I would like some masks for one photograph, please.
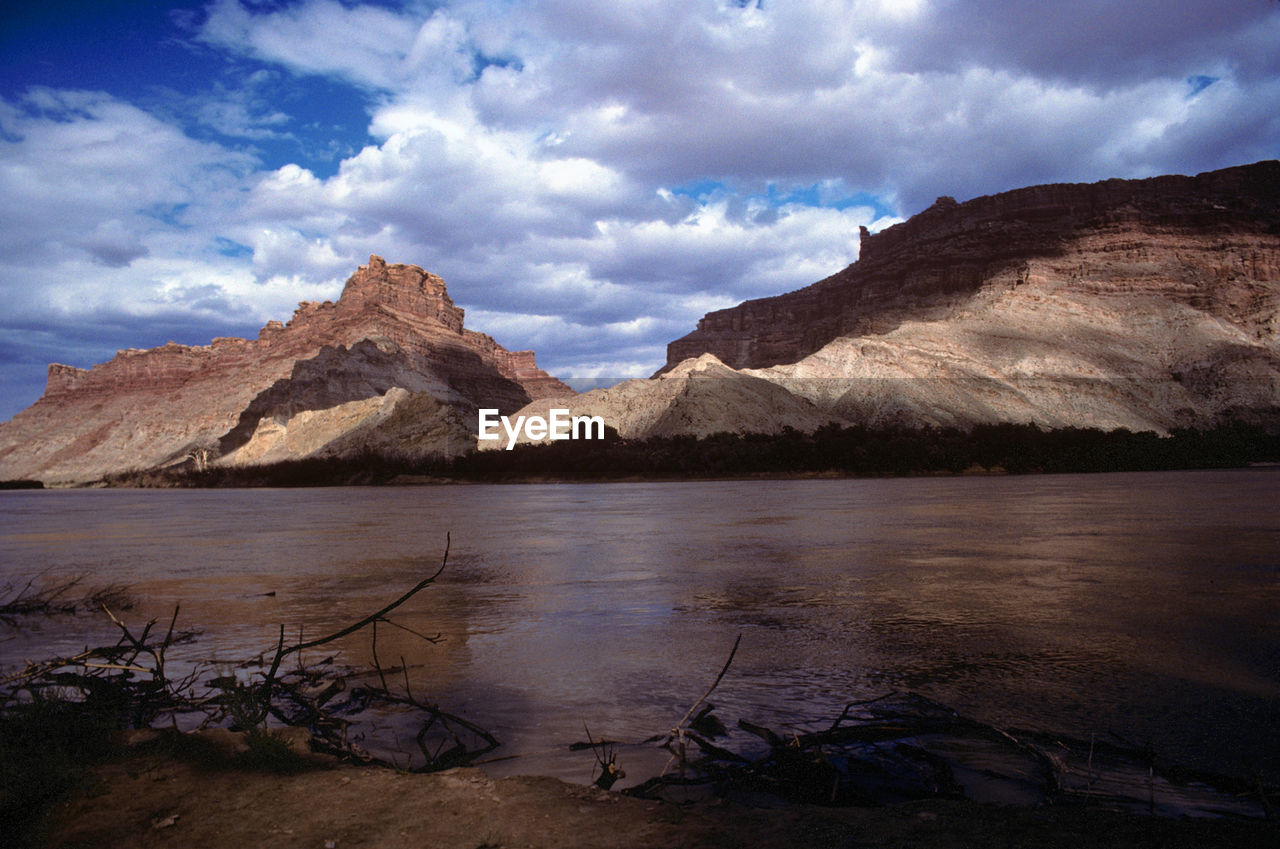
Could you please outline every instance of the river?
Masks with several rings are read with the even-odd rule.
[[[1280,780],[1280,471],[1269,469],[1051,476],[245,490],[79,490],[0,493],[0,585],[83,574],[86,586],[127,583],[136,602],[126,620],[167,619],[180,603],[180,625],[202,633],[184,652],[218,671],[273,647],[282,623],[290,635],[318,636],[369,614],[439,567],[448,533],[453,543],[444,574],[391,619],[442,641],[431,645],[401,630],[379,630],[382,662],[405,656],[415,692],[488,728],[503,742],[490,772],[550,774],[589,781],[592,755],[564,749],[586,733],[628,741],[667,731],[712,682],[739,634],[742,646],[712,700],[727,723],[742,717],[783,731],[829,724],[847,702],[898,690],[914,690],[996,726],[1149,744],[1163,761]],[[114,637],[103,616],[33,618],[0,629],[0,668]],[[361,666],[371,658],[364,635],[345,641],[338,661]],[[629,755],[635,779],[663,765],[657,752]]]

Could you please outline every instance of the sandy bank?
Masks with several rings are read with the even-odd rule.
[[[138,752],[96,770],[90,788],[51,812],[47,847],[183,847],[187,849],[247,849],[251,847],[438,847],[442,849],[479,849],[483,847],[568,847],[626,849],[657,847],[948,847],[989,846],[1050,847],[1257,847],[1278,845],[1280,830],[1276,823],[1215,820],[1179,821],[1079,807],[1002,808],[965,802],[932,801],[880,808],[822,808],[803,806],[763,809],[718,800],[683,806],[635,799],[548,778],[522,777],[493,780],[476,768],[422,775],[338,764],[284,775],[196,763],[171,754]]]

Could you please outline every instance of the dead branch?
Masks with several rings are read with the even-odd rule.
[[[297,642],[286,645],[284,625],[280,629],[269,668],[260,677],[225,674],[209,678],[207,665],[197,664],[179,680],[170,679],[167,666],[169,648],[194,636],[177,628],[180,611],[176,606],[162,633],[155,619],[138,628],[125,622],[114,608],[115,594],[99,593],[95,602],[120,635],[114,645],[88,648],[79,654],[32,664],[0,679],[0,712],[19,702],[43,697],[76,702],[96,702],[117,713],[120,722],[137,727],[157,724],[165,718],[176,727],[180,715],[188,725],[202,728],[227,723],[252,731],[271,721],[310,729],[314,748],[370,763],[385,763],[358,748],[359,735],[350,732],[365,711],[407,710],[420,724],[416,739],[425,762],[414,771],[434,770],[466,764],[498,747],[498,740],[476,724],[419,699],[413,691],[403,656],[399,670],[404,673],[404,695],[392,692],[378,655],[377,624],[389,624],[434,644],[442,639],[391,621],[388,616],[436,580],[447,566],[451,540],[448,534],[439,568],[387,605],[348,626],[315,639],[303,640],[300,627]],[[332,656],[311,664],[303,660],[305,652],[353,634],[372,625],[374,667],[380,686],[346,686],[346,674],[333,665]],[[46,605],[75,586],[73,581],[36,593],[34,578],[8,599]],[[232,669],[247,670],[264,666],[262,654],[255,663],[232,665]],[[283,660],[292,655],[298,660],[285,673]]]
[[[591,748],[597,764],[600,768],[600,775],[593,777],[593,784],[603,790],[609,790],[619,780],[625,778],[626,774],[616,763],[617,754],[615,746],[603,740],[597,743],[592,739],[591,733],[584,720],[584,730],[587,735],[588,743]],[[595,751],[598,745],[599,751]]]
[[[682,775],[685,769],[687,748],[686,744],[687,732],[685,728],[686,723],[694,713],[706,700],[721,682],[730,667],[743,637],[739,634],[722,668],[711,685],[690,708],[673,729],[669,732],[663,745],[672,755],[663,770],[665,774],[674,762],[679,761]]]
[[[677,725],[677,729],[681,728],[717,687],[727,672],[739,647],[742,638],[742,634],[739,634],[722,668],[709,688],[686,713]]]
[[[275,677],[281,661],[288,655],[329,643],[356,632],[380,620],[385,620],[386,615],[406,602],[435,581],[446,567],[451,543],[450,536],[447,532],[445,550],[439,568],[431,575],[421,581],[397,599],[383,608],[344,628],[318,639],[278,648],[275,658],[264,683],[268,686]]]
[[[97,609],[99,601],[108,601],[119,607],[130,607],[127,587],[122,584],[112,584],[77,597],[70,594],[84,583],[84,576],[76,576],[48,584],[38,575],[27,579],[19,589],[17,584],[7,584],[0,588],[0,597],[7,596],[0,601],[0,619],[12,625],[18,617],[37,615],[47,616],[78,613]]]

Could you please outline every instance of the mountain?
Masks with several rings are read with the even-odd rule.
[[[576,414],[601,414],[625,436],[669,435],[676,432],[812,430],[815,422],[957,426],[1002,422],[1166,432],[1177,427],[1206,427],[1232,418],[1280,425],[1280,162],[1269,161],[1197,175],[1036,186],[958,203],[946,196],[910,219],[874,235],[862,230],[859,260],[842,271],[803,289],[706,314],[692,333],[668,344],[668,361],[653,379],[590,392],[559,404]],[[692,393],[711,415],[688,415]],[[538,413],[549,405],[538,401],[526,410]]]
[[[947,196],[907,221],[873,235],[862,228],[859,260],[831,277],[794,292],[750,301],[705,315],[694,332],[669,344],[667,367],[708,352],[733,368],[762,367],[796,362],[838,338],[886,334],[905,322],[951,318],[980,293],[1027,286],[1042,294],[1169,299],[1238,325],[1248,333],[1275,333],[1280,257],[1276,256],[1280,222],[1280,162],[1270,161],[1197,175],[1036,186],[957,203]]]
[[[650,379],[633,379],[605,389],[597,389],[574,396],[548,396],[532,402],[519,411],[519,415],[549,417],[551,408],[568,409],[576,416],[599,416],[624,439],[692,434],[698,436],[741,430],[742,422],[751,422],[753,432],[778,433],[784,426],[811,432],[833,418],[817,405],[773,382],[727,367],[711,354],[704,354]],[[498,449],[507,447],[502,440],[478,443],[481,449]],[[521,436],[516,442],[532,441]]]
[[[579,395],[537,368],[532,352],[509,352],[489,337],[466,329],[441,280],[415,266],[388,264],[374,256],[351,277],[337,303],[303,303],[287,325],[269,321],[255,340],[215,339],[210,346],[128,350],[89,370],[52,364],[44,397],[0,428],[0,479],[37,478],[54,483],[93,480],[109,472],[187,463],[253,464],[303,457],[350,456],[372,451],[408,457],[461,453],[476,445],[477,407],[497,408],[503,415],[547,416],[552,408],[601,417],[624,437],[816,429],[826,422],[960,426],[991,422],[1164,431],[1243,419],[1280,427],[1280,162],[1269,161],[1196,175],[1038,186],[960,202],[944,197],[908,220],[875,234],[862,230],[859,260],[841,272],[800,290],[708,313],[693,332],[669,344],[667,363],[657,376]]]
[[[0,479],[35,478],[50,483],[92,482],[108,473],[186,463],[252,464],[305,457],[354,455],[370,450],[410,457],[460,453],[474,446],[478,406],[510,412],[543,395],[572,395],[571,389],[538,368],[532,351],[508,351],[490,337],[463,327],[464,311],[453,304],[442,279],[414,265],[389,264],[374,255],[348,279],[338,302],[303,302],[287,324],[270,320],[255,339],[217,338],[208,346],[167,345],[151,350],[122,350],[110,361],[87,369],[51,364],[45,393],[37,402],[0,427]]]

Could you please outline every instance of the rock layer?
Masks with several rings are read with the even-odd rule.
[[[708,352],[730,366],[758,368],[796,362],[839,337],[888,333],[905,321],[946,318],[984,288],[1020,286],[1052,274],[1060,289],[1103,294],[1156,294],[1211,313],[1250,332],[1274,337],[1280,280],[1280,162],[1270,161],[1197,175],[1036,186],[959,203],[945,197],[911,219],[872,236],[863,228],[859,261],[831,277],[792,293],[755,300],[705,315],[694,332],[669,344],[666,368]]]
[[[50,483],[86,482],[112,472],[166,465],[193,455],[224,462],[253,462],[393,446],[402,454],[455,453],[474,444],[476,405],[513,410],[535,398],[572,391],[537,367],[532,351],[509,351],[488,336],[463,327],[464,311],[453,304],[441,279],[416,266],[392,264],[375,255],[349,278],[338,302],[303,302],[287,324],[270,320],[255,339],[217,338],[208,346],[167,345],[149,350],[123,350],[108,362],[86,370],[53,363],[43,398],[0,427],[0,479],[37,478]],[[420,428],[400,407],[406,403],[437,423]],[[291,442],[286,436],[291,427],[298,431]]]
[[[794,292],[707,314],[694,332],[670,344],[665,372],[686,359],[711,354],[751,377],[769,380],[812,402],[836,420],[875,424],[967,425],[994,421],[1034,422],[1046,426],[1127,427],[1162,431],[1181,426],[1208,426],[1228,417],[1275,422],[1280,402],[1280,163],[1271,161],[1188,177],[1032,187],[958,204],[948,197],[902,224],[863,238],[860,260],[835,276]],[[763,420],[757,430],[773,430],[778,422]]]

